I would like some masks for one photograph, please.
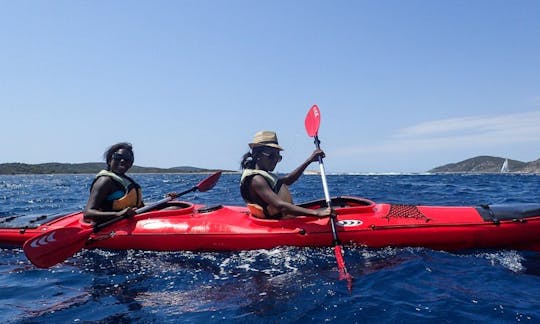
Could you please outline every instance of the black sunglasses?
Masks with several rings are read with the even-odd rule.
[[[114,153],[112,156],[112,160],[119,161],[124,160],[127,162],[133,162],[133,156],[132,156],[128,154]]]
[[[261,154],[265,156],[267,158],[273,160],[281,161],[282,160],[282,156],[278,153],[274,152],[273,153],[261,152]]]

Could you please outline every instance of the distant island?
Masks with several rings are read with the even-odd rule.
[[[530,162],[526,162],[498,157],[488,156],[480,156],[472,158],[460,162],[447,164],[442,166],[437,167],[428,171],[430,173],[499,173],[503,172],[510,173],[540,173],[540,159]]]
[[[36,164],[14,163],[6,163],[0,164],[0,174],[8,175],[27,174],[94,174],[107,167],[104,162],[90,162],[88,163],[48,163]],[[182,166],[170,168],[144,167],[134,165],[129,171],[129,173],[209,173],[219,171],[214,169],[207,169],[188,166]],[[222,170],[226,172],[236,172],[234,171]]]
[[[502,168],[504,172],[513,173],[540,173],[540,159],[529,162],[524,162],[516,160],[490,156],[479,156],[459,162],[448,164],[431,169],[427,173],[501,173]],[[0,175],[37,174],[94,174],[106,168],[106,164],[102,162],[74,163],[53,163],[32,164],[18,163],[4,163],[0,164]],[[147,167],[143,167],[134,165],[129,171],[129,173],[210,173],[218,171],[222,171],[228,173],[235,173],[239,171],[229,170],[208,169],[189,166],[181,166],[169,168]],[[305,174],[318,174],[318,171],[311,171],[307,170]],[[507,159],[505,168],[502,167]]]

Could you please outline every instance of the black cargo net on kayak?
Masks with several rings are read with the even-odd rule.
[[[420,212],[416,206],[412,205],[392,204],[388,213],[385,217],[389,220],[392,218],[405,218],[420,219],[424,219],[427,223],[430,219]]]
[[[36,228],[47,222],[51,221],[60,217],[64,215],[60,214],[56,214],[54,215],[13,215],[2,217],[0,217],[0,228],[13,229],[31,229]]]

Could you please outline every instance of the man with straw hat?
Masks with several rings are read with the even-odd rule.
[[[313,162],[318,161],[319,156],[324,157],[324,153],[321,149],[316,149],[307,160],[293,171],[287,175],[280,177],[271,172],[275,169],[277,164],[282,158],[280,152],[284,150],[279,144],[276,133],[272,131],[260,131],[255,134],[253,141],[249,143],[250,151],[244,155],[241,164],[243,171],[240,186],[241,194],[247,204],[253,216],[260,218],[275,219],[289,218],[302,215],[304,216],[327,217],[334,212],[329,208],[318,210],[304,208],[293,204],[292,198],[287,186],[293,184],[302,174],[307,167]]]

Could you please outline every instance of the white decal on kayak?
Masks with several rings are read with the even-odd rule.
[[[30,245],[33,248],[37,248],[37,247],[46,245],[51,242],[55,242],[56,240],[54,237],[56,231],[55,231],[50,234],[39,239],[34,240]]]
[[[350,227],[359,226],[363,224],[364,223],[360,220],[341,220],[337,222],[337,225],[343,227]]]
[[[185,232],[189,229],[189,225],[187,223],[183,223],[173,224],[172,223],[158,220],[145,220],[139,222],[140,226],[141,226],[146,229],[173,229],[181,232]]]

